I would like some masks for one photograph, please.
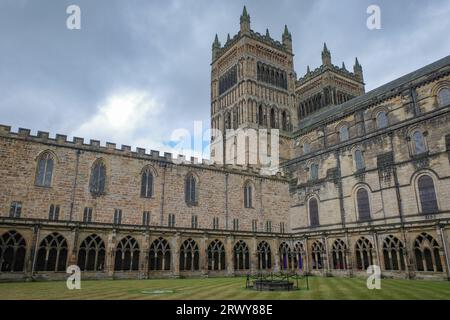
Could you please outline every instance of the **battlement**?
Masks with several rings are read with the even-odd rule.
[[[199,168],[225,171],[232,173],[237,173],[257,175],[263,175],[262,169],[253,166],[231,165],[218,163],[209,159],[202,159],[200,160],[196,157],[191,157],[187,160],[186,155],[174,155],[168,152],[161,153],[156,150],[147,150],[144,148],[136,147],[133,152],[131,145],[122,145],[118,149],[116,143],[107,142],[103,146],[99,140],[90,139],[89,143],[85,143],[85,138],[75,137],[70,141],[65,134],[55,134],[54,138],[50,137],[49,132],[41,131],[37,131],[36,135],[32,134],[30,129],[20,128],[15,133],[10,126],[0,124],[0,137],[25,140],[33,142],[40,143],[62,147],[78,149],[87,151],[100,152],[149,160],[170,164],[179,165],[194,166]],[[285,178],[284,172],[278,171],[271,176],[265,175],[268,178]]]
[[[348,70],[344,67],[340,67],[335,65],[328,66],[330,65],[320,65],[322,66],[318,67],[312,71],[308,70],[304,76],[299,78],[296,82],[296,87],[300,86],[306,83],[312,79],[328,70],[339,74],[347,78],[350,78],[358,82],[361,82],[361,79],[354,73]]]

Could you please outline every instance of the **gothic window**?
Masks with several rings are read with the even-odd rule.
[[[373,265],[373,248],[372,244],[367,238],[363,237],[361,237],[357,242],[355,246],[356,264],[357,269],[360,270],[365,270],[371,265]]]
[[[432,214],[438,212],[438,207],[435,190],[433,179],[428,175],[422,175],[418,180],[418,188],[421,207],[421,212],[424,214]]]
[[[305,155],[309,153],[310,151],[310,144],[307,142],[306,141],[303,145],[303,154]]]
[[[105,245],[103,241],[98,235],[94,234],[89,236],[81,243],[78,254],[78,265],[82,271],[103,271],[105,266]]]
[[[312,260],[312,269],[315,270],[319,270],[323,268],[323,262],[322,258],[324,250],[323,248],[323,244],[319,241],[315,241],[312,245],[312,250],[311,254]]]
[[[310,224],[311,227],[315,227],[319,226],[319,220],[318,203],[317,199],[313,197],[313,198],[310,199],[308,203],[309,208]]]
[[[234,261],[234,270],[246,270],[250,269],[250,260],[249,249],[247,245],[244,241],[240,240],[234,245],[233,252],[234,258],[233,263]]]
[[[345,270],[347,269],[347,247],[344,241],[340,239],[338,239],[334,241],[332,248],[332,255],[333,267],[334,269]]]
[[[258,269],[261,270],[271,269],[272,267],[271,262],[272,264],[271,257],[271,252],[270,247],[268,243],[264,241],[263,241],[258,244],[257,248],[258,264]]]
[[[387,117],[386,112],[382,111],[377,114],[376,119],[378,129],[386,128],[388,125],[388,121]]]
[[[239,219],[235,219],[237,218],[233,219],[233,229],[234,231],[238,231],[239,229]]]
[[[360,149],[356,149],[354,153],[355,158],[355,162],[356,168],[357,171],[362,170],[365,168],[364,158],[361,150]]]
[[[149,256],[149,270],[155,271],[158,270],[170,270],[171,266],[171,255],[170,246],[167,240],[161,237],[152,242],[150,249]]]
[[[13,230],[3,234],[0,238],[0,272],[23,272],[25,263],[26,243],[22,235],[17,232]]]
[[[392,235],[389,235],[384,239],[383,244],[383,254],[384,260],[385,270],[405,270],[405,254],[406,252],[403,243],[397,238]]]
[[[86,223],[92,222],[92,215],[93,209],[89,207],[85,207],[84,209],[83,216],[83,222],[88,222]]]
[[[313,163],[311,166],[310,171],[310,179],[313,180],[313,181],[318,179],[318,165],[317,163]]]
[[[142,221],[142,225],[145,226],[149,226],[150,224],[150,211],[145,211],[143,212]]]
[[[141,197],[147,198],[151,198],[153,195],[153,174],[150,168],[147,167],[142,173],[141,180]]]
[[[422,154],[426,152],[427,151],[425,143],[425,140],[422,132],[418,131],[415,131],[412,136],[413,146],[413,153],[416,155]]]
[[[169,214],[168,217],[168,227],[175,227],[175,215],[173,214]]]
[[[252,220],[252,230],[253,232],[257,232],[258,228],[258,224],[256,219]]]
[[[13,201],[10,206],[9,217],[12,218],[20,218],[22,209],[22,203],[20,202]]]
[[[280,245],[279,250],[280,264],[280,268],[283,270],[288,270],[292,269],[292,255],[291,250],[289,246],[286,242],[282,242]]]
[[[113,223],[117,225],[121,224],[122,220],[122,210],[120,209],[115,209],[114,212]]]
[[[38,186],[49,187],[51,186],[54,164],[54,160],[52,154],[49,152],[45,152],[38,158],[37,163],[37,169],[35,183]]]
[[[106,167],[102,160],[98,159],[94,164],[91,169],[90,184],[90,191],[93,196],[100,196],[104,194],[105,193],[106,171]]]
[[[185,182],[185,200],[188,205],[195,205],[197,202],[197,196],[196,191],[197,193],[196,186],[196,181],[195,177],[191,174],[190,174],[186,177]]]
[[[214,217],[213,220],[213,228],[214,230],[218,230],[219,228],[219,217]]]
[[[36,270],[38,271],[65,272],[68,254],[68,247],[66,239],[62,235],[58,233],[54,232],[42,240],[39,247],[37,255],[36,266]]]
[[[180,249],[180,266],[179,266],[181,271],[192,271],[199,270],[199,251],[198,246],[193,239],[186,239],[183,243]]]
[[[296,270],[303,270],[304,261],[304,257],[305,253],[303,243],[299,242],[296,242],[294,246],[293,259],[293,268]]]
[[[191,220],[191,227],[194,229],[198,228],[198,219],[196,215],[192,215]]]
[[[416,270],[419,271],[442,272],[443,270],[440,257],[440,249],[439,245],[435,239],[430,235],[425,233],[421,233],[416,239],[414,243],[414,253],[416,265]]]
[[[359,188],[356,194],[358,215],[360,221],[369,220],[370,218],[370,206],[368,193],[366,189],[364,188]]]
[[[266,232],[272,232],[272,222],[270,221],[266,221]]]
[[[341,126],[339,130],[339,137],[341,142],[343,142],[349,139],[349,134],[348,127],[344,125],[345,126]]]
[[[134,237],[127,236],[121,240],[118,244],[116,248],[115,257],[115,266],[114,271],[135,271],[139,270],[139,260],[140,252],[138,243]]]
[[[439,106],[444,107],[442,106],[446,106],[450,104],[450,89],[447,87],[440,89],[438,93],[438,98]]]
[[[252,193],[253,189],[251,183],[247,182],[244,187],[244,207],[247,208],[252,208]]]
[[[225,270],[226,268],[225,250],[224,246],[222,242],[217,239],[210,243],[210,244],[207,249],[208,269],[209,270]]]

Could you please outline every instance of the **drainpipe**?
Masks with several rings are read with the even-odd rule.
[[[73,219],[73,215],[75,196],[77,184],[77,180],[79,169],[79,162],[81,151],[79,150],[77,150],[76,155],[76,162],[75,175],[73,185],[70,208],[69,219],[71,222]]]

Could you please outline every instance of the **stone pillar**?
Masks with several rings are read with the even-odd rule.
[[[180,233],[176,233],[172,239],[171,243],[172,263],[172,272],[174,277],[178,278],[180,275],[180,265],[179,258],[181,241],[181,237]]]
[[[208,237],[206,233],[205,233],[202,238],[200,242],[199,250],[200,252],[199,263],[199,267],[200,265],[202,275],[207,276],[209,272],[208,267],[208,260],[207,249],[209,244],[208,241]]]
[[[226,237],[225,250],[226,267],[227,275],[229,276],[233,276],[234,274],[233,254],[233,249],[234,237],[231,235]]]
[[[139,270],[139,277],[142,279],[148,279],[149,275],[149,258],[150,240],[150,236],[148,231],[146,231],[142,233],[141,238],[141,245],[142,247],[140,255]]]
[[[273,260],[274,258],[273,265],[273,272],[279,272],[280,270],[280,261],[279,244],[279,240],[278,238],[271,240],[271,250],[273,253]]]
[[[376,261],[375,260],[377,266],[378,265],[381,269],[381,263],[379,251],[378,237],[376,232],[373,232],[372,235],[373,242],[375,247]]]
[[[326,236],[323,237],[324,251],[325,251],[323,255],[324,261],[324,268],[323,268],[325,275],[329,275],[327,274],[331,272],[330,261],[330,259],[328,247],[328,237]]]
[[[443,270],[446,271],[447,277],[447,279],[450,279],[450,264],[449,255],[448,242],[444,226],[440,226],[437,230],[437,233],[440,237],[442,244],[444,256],[441,256],[441,263],[443,267]]]
[[[28,250],[26,259],[24,260],[26,261],[25,265],[25,269],[28,276],[33,276],[35,271],[35,266],[37,255],[37,249],[41,240],[40,237],[40,226],[38,225],[34,225],[32,229],[33,230],[33,234],[31,243],[30,250]]]
[[[258,272],[259,269],[257,255],[257,238],[255,237],[253,237],[252,242],[249,246],[250,264],[250,269],[252,274]]]
[[[304,243],[305,256],[305,260],[304,273],[310,274],[309,273],[311,272],[310,263],[309,247],[308,238],[305,238]]]
[[[345,233],[346,244],[347,246],[346,254],[347,258],[347,262],[348,276],[351,277],[353,276],[354,268],[354,254],[353,245],[348,236],[348,233]]]
[[[108,277],[113,277],[114,275],[115,249],[116,247],[116,231],[114,228],[108,235],[107,239],[106,248],[106,264],[104,270],[107,273]]]
[[[69,237],[68,242],[72,244],[72,245],[68,250],[68,265],[75,265],[77,262],[77,258],[79,242],[79,229],[78,227],[71,229],[71,233]]]

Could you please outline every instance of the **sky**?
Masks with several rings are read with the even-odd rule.
[[[245,4],[251,17],[251,29],[264,34],[267,27],[272,37],[280,41],[285,23],[292,35],[295,69],[298,77],[304,76],[308,64],[312,70],[321,64],[321,50],[325,41],[332,55],[332,63],[340,66],[344,62],[351,71],[356,56],[362,66],[368,91],[450,54],[450,0],[421,1],[417,0],[404,1],[344,0],[340,1],[260,0],[161,0],[157,1],[141,0],[0,0],[0,124],[31,129],[34,135],[38,130],[50,132],[52,138],[57,133],[101,141],[102,145],[111,142],[156,150],[208,157],[191,151],[192,146],[180,137],[194,131],[194,122],[201,123],[202,127],[197,126],[197,132],[205,132],[210,126],[210,78],[211,46],[216,32],[223,45],[228,34],[235,35],[239,29],[239,18]],[[65,12],[69,5],[78,5],[81,10],[81,30],[69,30],[65,24],[70,14]],[[368,18],[367,7],[374,4],[379,5],[381,14],[381,30],[368,30],[366,23]]]

